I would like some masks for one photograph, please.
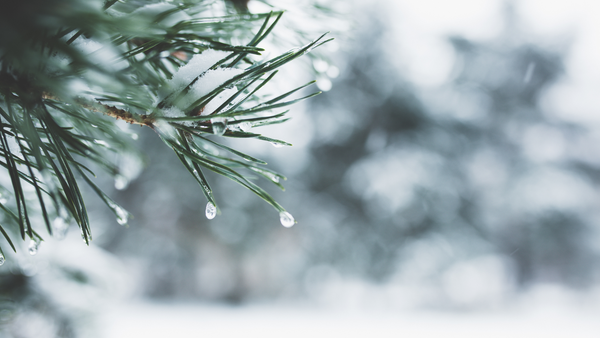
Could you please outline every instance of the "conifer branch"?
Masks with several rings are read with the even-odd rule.
[[[152,115],[141,114],[143,115],[133,114],[123,109],[120,109],[115,107],[85,99],[81,97],[77,97],[73,100],[83,108],[96,112],[101,113],[114,118],[118,120],[122,120],[128,123],[143,126],[153,127],[156,120]],[[63,100],[49,93],[45,92],[42,96],[43,99],[53,100],[55,101],[64,102]]]
[[[41,239],[31,218],[40,218],[50,234],[65,232],[70,221],[77,224],[86,243],[92,240],[90,222],[79,184],[82,180],[95,191],[115,215],[119,224],[126,226],[129,214],[102,191],[87,174],[95,176],[88,165],[93,164],[116,177],[121,174],[119,167],[107,160],[133,147],[112,120],[95,113],[99,113],[128,123],[152,128],[177,157],[199,184],[208,203],[206,216],[211,220],[218,211],[217,202],[202,170],[209,170],[228,178],[253,192],[278,211],[283,225],[288,227],[296,223],[290,214],[253,180],[257,174],[283,189],[279,182],[284,176],[263,167],[266,162],[222,144],[218,137],[253,138],[279,145],[290,144],[251,131],[254,127],[285,122],[287,111],[275,111],[318,93],[303,96],[299,99],[283,100],[308,84],[266,100],[263,88],[275,75],[279,67],[291,62],[328,41],[322,36],[300,48],[293,49],[269,60],[261,58],[262,47],[256,46],[273,31],[283,15],[282,11],[255,14],[249,13],[241,0],[240,13],[232,13],[225,9],[221,15],[205,16],[207,8],[200,3],[141,2],[107,1],[104,8],[82,5],[83,0],[46,0],[33,7],[15,1],[17,15],[10,15],[9,11],[0,11],[0,21],[12,34],[0,35],[0,169],[4,168],[12,186],[7,188],[0,186],[0,211],[9,216],[0,227],[1,236],[15,249],[13,238],[29,239],[36,249]],[[218,147],[227,154],[206,152],[207,145]],[[246,45],[235,44],[240,41],[249,41]],[[5,202],[4,193],[11,199]]]

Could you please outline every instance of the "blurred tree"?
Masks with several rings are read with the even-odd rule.
[[[490,41],[472,41],[459,36],[447,39],[456,52],[455,69],[447,83],[435,89],[421,89],[402,79],[400,72],[392,77],[394,63],[385,57],[386,44],[381,23],[371,23],[358,40],[359,52],[351,53],[344,73],[327,97],[311,101],[312,118],[319,127],[311,148],[314,159],[302,180],[310,182],[309,194],[315,201],[300,218],[324,231],[306,232],[313,262],[332,265],[347,273],[371,276],[374,280],[385,280],[402,269],[402,263],[413,259],[418,241],[428,241],[431,252],[439,245],[444,253],[431,269],[431,274],[441,274],[455,261],[483,254],[498,254],[513,265],[518,286],[525,287],[535,282],[558,282],[573,286],[585,286],[594,281],[598,268],[596,247],[589,240],[597,233],[594,226],[598,195],[588,187],[597,166],[573,154],[582,154],[581,143],[566,141],[587,134],[586,126],[561,121],[544,110],[541,100],[546,91],[562,76],[565,49],[545,47],[543,39],[530,39],[511,10],[505,13],[505,32]],[[369,41],[370,49],[363,49],[361,41]]]

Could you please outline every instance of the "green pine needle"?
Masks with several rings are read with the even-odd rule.
[[[102,199],[120,224],[126,224],[131,215],[100,189],[88,175],[95,176],[91,168],[100,168],[111,175],[119,175],[118,165],[109,160],[114,153],[124,155],[133,150],[129,135],[121,132],[115,123],[117,119],[152,128],[176,154],[181,162],[199,184],[204,197],[218,209],[217,201],[203,172],[209,170],[233,180],[257,195],[280,212],[286,210],[252,180],[257,174],[284,190],[280,182],[286,177],[265,167],[266,162],[224,144],[221,138],[252,138],[281,145],[292,145],[248,130],[249,128],[282,123],[290,119],[280,109],[316,95],[320,92],[289,99],[314,81],[265,101],[261,91],[274,77],[280,67],[293,61],[326,42],[324,34],[306,45],[267,60],[261,57],[264,48],[258,46],[275,30],[283,15],[282,10],[265,13],[206,16],[207,4],[191,2],[181,6],[166,2],[159,13],[138,9],[139,3],[108,0],[101,9],[76,0],[48,0],[33,8],[17,3],[14,13],[0,12],[0,21],[13,35],[0,35],[0,165],[11,187],[1,187],[0,211],[5,215],[0,232],[13,251],[17,251],[14,236],[37,241],[42,240],[34,228],[39,223],[52,235],[54,219],[74,220],[87,244],[92,240],[91,226],[80,184],[84,182]],[[230,53],[187,84],[185,88],[167,93],[170,78],[196,54],[200,54],[210,49]],[[215,86],[205,95],[193,98],[180,116],[172,116],[164,112],[194,93],[193,87],[210,72],[228,68],[241,69],[240,73]],[[235,88],[235,92],[224,98],[212,112],[201,115],[207,104]],[[222,149],[225,156],[204,150],[208,146]],[[90,46],[101,46],[96,50],[89,50]],[[39,218],[44,222],[33,222]]]

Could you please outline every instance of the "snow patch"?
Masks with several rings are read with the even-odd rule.
[[[187,64],[183,66],[176,72],[168,83],[171,88],[175,90],[181,90],[192,82],[196,78],[206,71],[212,66],[222,59],[228,56],[230,52],[219,51],[208,49],[202,53],[194,55]]]
[[[209,49],[200,54],[194,55],[188,63],[180,68],[167,83],[161,92],[163,98],[170,94],[175,102],[170,103],[177,107],[166,111],[164,116],[181,116],[195,101],[211,92],[227,81],[244,72],[240,69],[224,68],[208,69],[231,54],[228,52],[218,51]],[[229,97],[235,93],[236,89],[226,89],[212,100],[215,102],[209,103],[203,113],[205,115],[212,112],[217,108]],[[183,96],[176,93],[182,91],[194,81],[196,80]],[[183,113],[178,113],[180,109]]]
[[[226,89],[222,91],[219,95],[214,98],[208,103],[205,106],[203,112],[202,110],[202,115],[209,115],[211,114],[218,108],[228,99],[237,92],[237,89],[233,88],[229,88],[231,89]]]
[[[162,120],[159,120],[155,122],[155,126],[159,133],[162,137],[173,141],[177,139],[177,130],[167,122],[166,122]]]
[[[206,72],[191,88],[190,92],[186,95],[182,101],[182,104],[186,107],[192,104],[196,100],[208,94],[220,85],[243,72],[241,69],[232,69],[228,68],[226,69],[219,69]]]
[[[167,117],[180,117],[185,116],[184,112],[180,109],[176,107],[170,107],[163,110],[163,115]]]

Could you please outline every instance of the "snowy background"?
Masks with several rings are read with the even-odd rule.
[[[210,221],[204,218],[205,200],[183,168],[151,131],[140,130],[138,144],[146,153],[148,166],[129,184],[118,183],[111,195],[135,216],[128,229],[118,226],[106,209],[90,206],[90,218],[96,220],[93,246],[85,247],[74,230],[63,242],[46,241],[36,257],[21,257],[22,272],[38,295],[28,300],[34,312],[18,312],[11,317],[14,337],[67,337],[74,332],[86,337],[214,337],[402,337],[597,337],[600,330],[600,150],[600,66],[600,4],[592,0],[380,1],[331,2],[340,16],[330,19],[336,41],[322,47],[323,59],[306,59],[303,67],[312,67],[323,95],[292,108],[292,121],[264,133],[295,145],[278,149],[262,142],[233,143],[243,151],[266,160],[275,169],[287,176],[286,192],[270,191],[299,221],[291,230],[280,226],[277,213],[255,196],[223,178],[210,176],[223,213]],[[303,84],[305,70],[289,69],[288,78]],[[295,26],[293,4],[281,3],[292,8],[281,23]],[[136,173],[140,163],[123,163]],[[0,324],[9,311],[0,307]]]

